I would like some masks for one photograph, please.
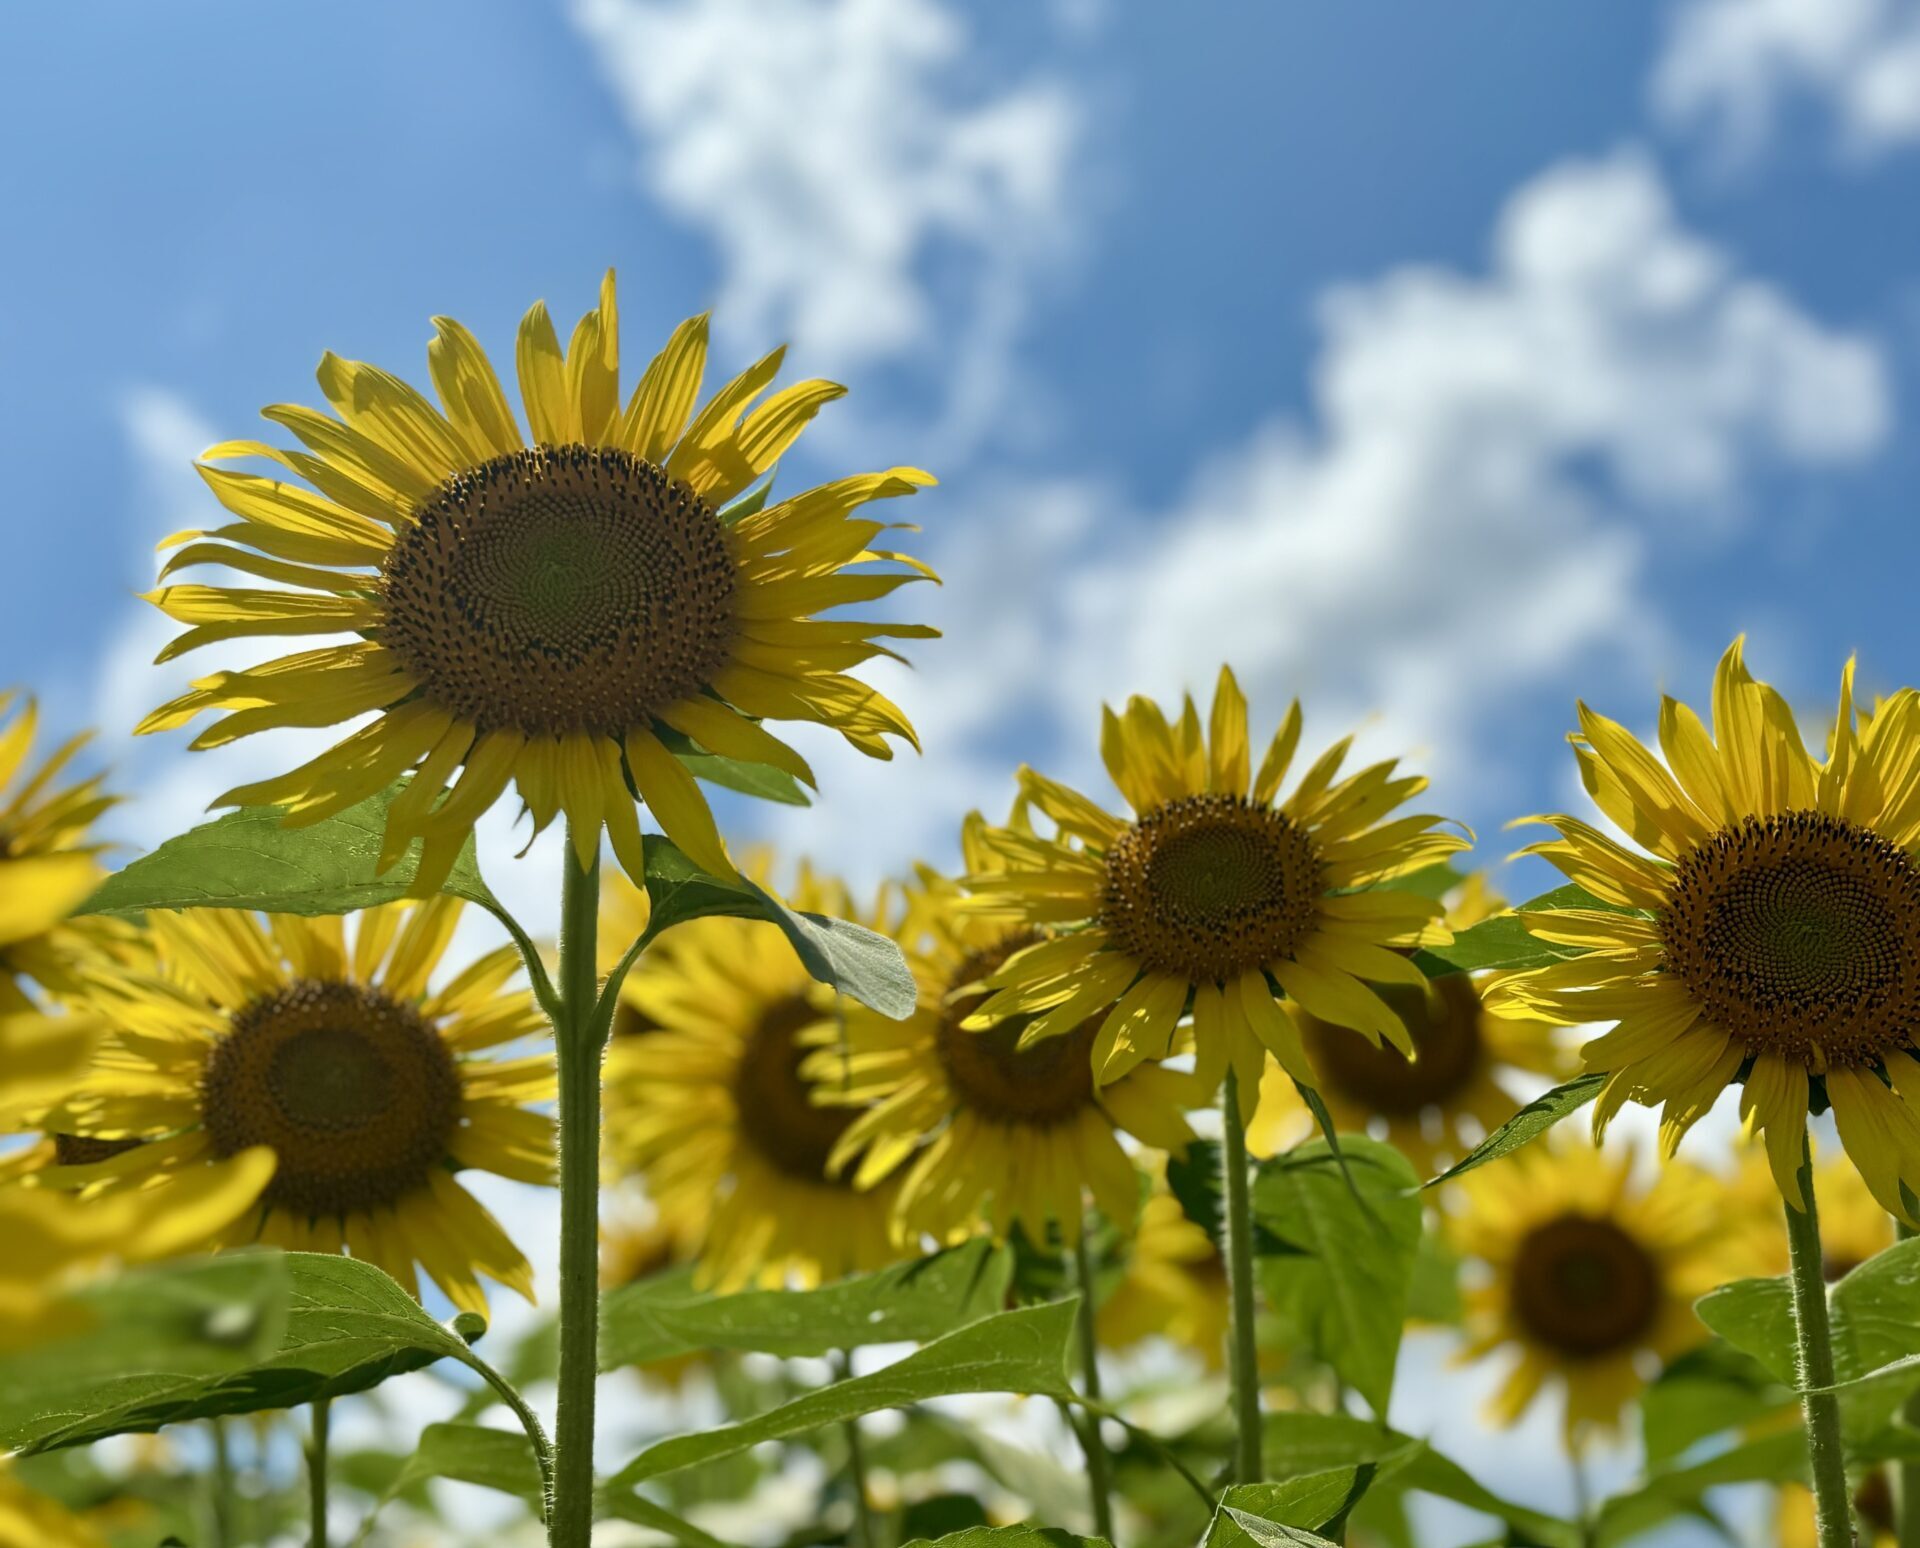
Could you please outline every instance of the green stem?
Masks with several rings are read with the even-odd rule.
[[[1810,1148],[1805,1141],[1797,1179],[1806,1208],[1802,1211],[1786,1205],[1785,1212],[1791,1262],[1791,1280],[1798,1345],[1797,1381],[1801,1389],[1819,1548],[1852,1548],[1853,1536],[1837,1395],[1833,1391],[1835,1376]]]
[[[1920,1548],[1920,1460],[1903,1460],[1895,1466],[1893,1479],[1896,1537],[1899,1548]],[[1920,1427],[1920,1391],[1906,1400],[1902,1410],[1902,1419],[1909,1427]],[[1905,1220],[1895,1216],[1896,1236],[1901,1240],[1911,1239],[1917,1232]]]
[[[569,831],[564,866],[558,995],[560,1015],[555,1024],[559,1087],[559,1175],[561,1219],[559,1266],[559,1371],[548,1526],[551,1548],[589,1548],[594,1510],[594,1412],[597,1371],[599,1158],[601,1113],[601,1041],[592,1035],[597,989],[598,856],[590,866],[580,866]]]
[[[311,1437],[307,1453],[310,1511],[310,1548],[328,1548],[328,1488],[330,1409],[330,1399],[321,1396],[310,1405],[311,1423]]]
[[[1084,1397],[1092,1404],[1101,1403],[1102,1395],[1097,1356],[1097,1287],[1084,1227],[1076,1237],[1073,1248],[1073,1267],[1081,1298],[1077,1329]],[[1111,1467],[1098,1416],[1088,1411],[1078,1427],[1088,1470],[1090,1500],[1096,1536],[1113,1541]]]
[[[1230,1294],[1230,1328],[1229,1361],[1235,1429],[1235,1445],[1230,1473],[1233,1482],[1258,1483],[1264,1475],[1260,1390],[1255,1325],[1249,1167],[1236,1073],[1228,1067],[1222,1097],[1224,1139],[1222,1161],[1226,1214],[1224,1247]]]
[[[234,1525],[235,1486],[226,1421],[217,1416],[211,1422],[213,1461],[210,1482],[213,1548],[234,1548],[238,1541]]]
[[[870,1500],[864,1449],[857,1418],[848,1418],[842,1426],[848,1453],[850,1477],[855,1498],[858,1541],[862,1548],[880,1548],[879,1538]],[[843,1352],[835,1357],[837,1380],[851,1379],[853,1372],[850,1354]]]

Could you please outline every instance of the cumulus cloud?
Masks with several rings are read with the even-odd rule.
[[[1170,509],[1137,512],[1113,491],[1069,479],[1042,490],[1003,490],[936,525],[960,535],[941,559],[951,584],[932,610],[950,637],[920,650],[921,669],[885,681],[926,729],[928,770],[876,770],[821,750],[827,803],[788,826],[824,851],[890,867],[917,849],[944,855],[963,805],[1004,803],[1010,752],[1093,778],[1094,707],[1101,698],[1208,688],[1221,660],[1233,661],[1259,712],[1276,717],[1286,696],[1307,695],[1328,739],[1370,712],[1380,744],[1425,749],[1425,763],[1495,804],[1501,768],[1483,746],[1506,698],[1556,683],[1571,663],[1629,665],[1632,650],[1658,643],[1660,623],[1641,586],[1652,524],[1693,518],[1707,540],[1733,520],[1733,498],[1758,466],[1853,463],[1881,444],[1890,418],[1884,366],[1870,342],[1826,328],[1680,224],[1657,170],[1639,153],[1551,168],[1515,193],[1498,221],[1485,274],[1406,267],[1324,297],[1309,422],[1276,416],[1243,444],[1218,451]]]
[[[745,339],[790,338],[811,369],[901,361],[937,340],[950,392],[942,428],[953,441],[973,440],[1006,394],[1012,351],[1026,316],[1031,285],[1066,240],[1073,203],[1071,176],[1084,113],[1074,88],[1048,74],[980,90],[971,80],[964,24],[935,0],[574,0],[572,12],[640,145],[644,184],[664,207],[709,235],[719,252],[721,326]]]
[[[1708,128],[1725,154],[1736,159],[1751,155],[1766,142],[1783,108],[1797,97],[1825,102],[1835,118],[1843,150],[1862,156],[1920,140],[1920,0],[1689,0],[1676,15],[1651,85],[1656,109],[1673,124]]]

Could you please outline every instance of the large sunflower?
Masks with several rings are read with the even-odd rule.
[[[1380,993],[1403,1019],[1417,1056],[1410,1060],[1396,1048],[1364,1042],[1298,1008],[1294,1014],[1310,1058],[1320,1077],[1318,1090],[1339,1133],[1379,1131],[1429,1176],[1511,1117],[1528,1095],[1527,1078],[1564,1079],[1572,1061],[1559,1043],[1557,1029],[1547,1022],[1490,1017],[1481,1006],[1482,983],[1464,973],[1425,981],[1382,986]],[[1276,1154],[1317,1133],[1317,1122],[1286,1072],[1269,1062],[1262,1081],[1259,1108],[1248,1130],[1248,1148],[1256,1155]],[[1463,930],[1505,907],[1479,874],[1464,882],[1449,904],[1444,918],[1450,930]]]
[[[1466,839],[1436,830],[1441,818],[1419,815],[1383,819],[1427,784],[1423,777],[1398,775],[1391,760],[1338,779],[1351,738],[1337,744],[1310,766],[1285,801],[1277,801],[1298,744],[1302,717],[1296,701],[1255,772],[1251,763],[1245,700],[1231,672],[1223,667],[1205,733],[1191,697],[1174,725],[1154,702],[1135,696],[1122,717],[1105,710],[1101,746],[1108,772],[1135,814],[1129,821],[1026,767],[1020,773],[1022,799],[1056,824],[1053,838],[1038,837],[1018,824],[989,831],[984,839],[1005,867],[967,878],[977,909],[1013,928],[1060,933],[1016,953],[985,980],[996,991],[974,1015],[980,1026],[1014,1014],[1033,1018],[1022,1035],[1028,1041],[1064,1034],[1099,1016],[1090,1052],[1098,1080],[1111,1083],[1145,1060],[1167,1057],[1190,1000],[1202,1090],[1214,1090],[1229,1066],[1237,1073],[1242,1113],[1252,1115],[1268,1050],[1291,1077],[1312,1086],[1320,1080],[1282,996],[1322,1021],[1412,1050],[1401,1016],[1368,982],[1422,985],[1424,975],[1396,948],[1446,940],[1439,902],[1375,886],[1463,849]]]
[[[1017,952],[1041,938],[1037,932],[967,911],[958,885],[924,868],[910,894],[902,941],[919,990],[916,1011],[902,1022],[851,1005],[844,1025],[817,1028],[810,1039],[823,1044],[806,1067],[822,1095],[866,1110],[852,1118],[828,1162],[865,1189],[907,1167],[898,1191],[897,1222],[905,1240],[961,1241],[986,1221],[997,1235],[1017,1225],[1042,1243],[1052,1222],[1070,1242],[1079,1240],[1088,1192],[1110,1220],[1129,1226],[1139,1209],[1139,1179],[1118,1137],[1122,1130],[1157,1148],[1180,1151],[1193,1136],[1180,1110],[1193,1099],[1191,1078],[1146,1063],[1102,1089],[1095,1082],[1089,1056],[1100,1022],[1095,1016],[1049,1041],[1020,1046],[1026,1018],[1014,1017],[977,1031],[964,1025],[987,996],[979,984]],[[974,875],[985,874],[997,863],[976,813],[963,830],[963,858]]]
[[[1824,762],[1808,755],[1784,698],[1749,674],[1737,640],[1720,661],[1713,690],[1713,734],[1687,706],[1663,698],[1658,726],[1664,764],[1621,726],[1580,705],[1575,752],[1586,787],[1602,811],[1640,846],[1635,851],[1569,815],[1539,817],[1561,836],[1530,846],[1612,908],[1529,910],[1519,916],[1538,938],[1588,949],[1583,956],[1505,980],[1488,999],[1497,1013],[1545,1017],[1565,1024],[1618,1023],[1582,1049],[1587,1068],[1612,1074],[1594,1109],[1597,1135],[1627,1100],[1662,1105],[1661,1145],[1668,1155],[1731,1082],[1743,1084],[1742,1113],[1762,1134],[1780,1193],[1800,1208],[1798,1179],[1809,1104],[1831,1105],[1845,1151],[1885,1209],[1911,1219],[1902,1195],[1920,1187],[1920,864],[1920,694],[1902,689],[1869,718],[1856,721],[1849,661]]]
[[[1752,1269],[1738,1235],[1727,1237],[1723,1188],[1709,1175],[1680,1163],[1667,1168],[1650,1187],[1634,1181],[1632,1157],[1549,1140],[1467,1175],[1447,1212],[1448,1233],[1462,1254],[1483,1266],[1487,1279],[1466,1291],[1467,1358],[1509,1351],[1513,1367],[1492,1405],[1491,1418],[1513,1425],[1550,1381],[1565,1387],[1565,1427],[1570,1444],[1588,1429],[1609,1429],[1650,1377],[1649,1361],[1665,1362],[1707,1337],[1691,1308],[1701,1294]]]
[[[782,932],[762,921],[711,916],[678,925],[648,949],[622,986],[623,1009],[606,1060],[607,1152],[614,1171],[636,1172],[669,1223],[705,1222],[696,1282],[729,1291],[750,1283],[811,1285],[884,1265],[895,1257],[888,1223],[899,1184],[890,1177],[866,1193],[828,1172],[828,1160],[855,1115],[850,1109],[819,1106],[802,1071],[808,1029],[835,1016],[834,996],[809,978]],[[789,900],[798,908],[850,917],[856,912],[845,888],[804,871]],[[616,895],[630,884],[616,873],[604,885]],[[609,898],[607,909],[632,908]]]
[[[449,945],[463,905],[438,897],[359,913],[351,942],[342,920],[198,910],[150,915],[158,973],[102,975],[90,989],[90,1004],[115,1030],[73,1095],[44,1116],[63,1165],[41,1175],[109,1196],[137,1190],[256,1146],[271,1147],[279,1167],[249,1210],[216,1245],[262,1242],[296,1250],[352,1253],[417,1291],[416,1261],[457,1307],[485,1312],[480,1273],[532,1298],[532,1269],[487,1210],[456,1179],[468,1167],[535,1184],[552,1181],[552,1119],[527,1107],[554,1095],[552,1055],[487,1059],[484,1052],[537,1032],[546,1025],[527,993],[509,988],[520,962],[511,946],[483,956],[436,990],[428,983]]]
[[[91,825],[118,800],[102,791],[102,774],[60,784],[63,771],[90,738],[86,732],[66,740],[35,767],[29,763],[38,722],[37,705],[9,690],[0,695],[0,777],[0,1012],[24,1009],[30,1002],[23,979],[59,994],[74,989],[74,961],[95,946],[111,947],[126,929],[100,921],[69,922],[68,916],[99,884],[106,875],[97,858],[105,846],[91,838]]]
[[[815,618],[821,612],[886,596],[924,567],[869,545],[886,525],[852,515],[866,501],[912,493],[932,479],[911,467],[845,478],[762,507],[737,502],[842,387],[811,379],[759,401],[782,362],[778,349],[699,404],[708,333],[704,315],[681,324],[622,407],[612,272],[563,352],[543,303],[525,315],[516,349],[525,438],[485,353],[459,323],[440,317],[428,361],[440,408],[385,370],[325,355],[318,382],[338,417],[287,404],[263,411],[305,445],[304,453],[241,440],[213,447],[208,462],[269,457],[312,487],[203,465],[199,470],[236,523],[181,535],[161,577],[194,565],[223,565],[275,583],[272,589],[165,584],[150,599],[186,629],[161,658],[232,637],[358,634],[361,638],[210,676],[145,719],[142,732],[180,726],[203,711],[227,711],[193,743],[207,748],[277,726],[333,726],[370,713],[374,720],[297,770],[228,792],[223,802],[284,806],[292,823],[317,821],[416,771],[389,815],[383,865],[423,836],[423,890],[445,874],[470,827],[512,780],[539,828],[564,811],[583,865],[597,850],[603,825],[623,866],[642,875],[635,792],[674,840],[709,870],[731,870],[703,796],[673,752],[691,745],[812,778],[803,759],[759,725],[760,718],[821,722],[873,757],[891,756],[887,736],[914,737],[902,712],[847,672],[886,649],[880,637],[928,637],[924,626]]]

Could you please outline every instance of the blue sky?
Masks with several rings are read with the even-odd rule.
[[[728,823],[867,875],[949,849],[962,811],[1005,801],[1021,758],[1099,786],[1093,743],[1100,697],[1205,687],[1230,658],[1269,721],[1299,691],[1314,740],[1365,722],[1370,749],[1417,753],[1435,777],[1432,806],[1472,822],[1497,858],[1506,817],[1576,801],[1563,738],[1576,694],[1644,729],[1661,688],[1703,698],[1713,658],[1743,628],[1757,669],[1818,714],[1852,649],[1870,688],[1915,676],[1911,530],[1920,463],[1920,3],[1823,0],[1178,6],[1071,0],[1021,7],[924,0],[587,0],[550,7],[438,0],[290,9],[178,0],[167,6],[42,7],[12,20],[0,333],[11,604],[0,615],[6,676],[41,692],[56,726],[96,723],[133,799],[117,836],[147,844],[186,824],[213,793],[290,761],[286,742],[201,756],[125,734],[180,678],[145,665],[169,631],[138,602],[159,537],[212,515],[188,463],[212,439],[258,434],[261,403],[315,399],[311,370],[326,348],[423,378],[429,315],[457,314],[499,352],[536,296],[570,320],[616,264],[631,362],[686,314],[712,305],[727,364],[791,337],[797,373],[834,375],[853,389],[781,473],[789,484],[861,465],[924,464],[943,484],[913,503],[947,587],[908,603],[949,630],[885,683],[924,727],[928,756],[877,767],[809,740],[827,794],[809,813],[729,808]],[[537,853],[501,880],[539,920],[550,873]]]

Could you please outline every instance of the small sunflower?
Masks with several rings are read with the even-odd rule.
[[[204,679],[141,723],[146,732],[181,726],[204,711],[226,711],[193,744],[211,748],[266,729],[376,718],[303,767],[226,794],[222,803],[284,806],[292,824],[320,821],[415,771],[388,818],[383,867],[423,837],[423,890],[444,878],[466,834],[512,780],[539,829],[564,811],[582,864],[597,852],[603,825],[623,866],[643,875],[635,792],[674,841],[710,871],[732,872],[704,798],[673,750],[693,742],[713,753],[773,765],[811,782],[807,763],[759,724],[761,718],[819,722],[871,756],[890,758],[889,735],[914,741],[904,714],[847,672],[886,650],[882,637],[929,637],[923,626],[816,618],[817,613],[881,598],[927,570],[897,553],[868,546],[887,526],[852,514],[868,501],[910,494],[933,480],[912,467],[844,478],[760,508],[731,503],[767,472],[841,386],[811,379],[757,400],[781,367],[778,349],[699,404],[708,334],[704,315],[681,324],[621,407],[615,286],[611,273],[563,352],[543,303],[526,314],[516,347],[521,401],[532,433],[524,438],[486,354],[462,325],[440,317],[427,356],[440,407],[387,371],[326,354],[317,378],[337,417],[287,404],[263,412],[304,444],[304,453],[241,440],[213,447],[207,462],[268,457],[310,485],[201,466],[216,499],[239,520],[211,531],[182,533],[161,578],[187,567],[218,564],[275,583],[271,589],[165,584],[149,598],[186,628],[160,659],[231,637],[361,636]]]
[[[1368,982],[1421,985],[1424,975],[1396,948],[1446,940],[1439,902],[1377,886],[1467,847],[1430,815],[1386,816],[1427,784],[1387,761],[1338,779],[1351,738],[1336,744],[1310,767],[1284,802],[1276,801],[1299,741],[1301,718],[1297,700],[1253,772],[1244,698],[1230,670],[1222,668],[1206,732],[1190,697],[1176,725],[1149,699],[1134,697],[1121,717],[1106,709],[1100,746],[1109,774],[1135,814],[1127,820],[1026,767],[1020,773],[1022,799],[1055,823],[1056,836],[1043,839],[1017,825],[988,831],[985,841],[1005,866],[967,880],[981,913],[1049,936],[1012,956],[985,980],[996,991],[975,1014],[980,1026],[1014,1014],[1033,1018],[1022,1035],[1029,1043],[1068,1032],[1099,1015],[1090,1055],[1102,1084],[1171,1051],[1176,1029],[1191,1002],[1201,1088],[1211,1092],[1230,1066],[1238,1077],[1242,1113],[1252,1115],[1268,1050],[1294,1079],[1316,1086],[1320,1079],[1281,996],[1322,1021],[1413,1051],[1403,1020]]]
[[[0,696],[0,767],[0,1012],[24,1009],[31,1003],[22,981],[29,980],[59,995],[75,988],[74,962],[94,947],[111,944],[127,933],[126,927],[95,920],[71,922],[67,917],[106,877],[97,857],[106,846],[91,839],[91,827],[118,799],[102,791],[102,774],[60,784],[62,772],[90,738],[86,732],[68,739],[35,767],[29,764],[38,723],[37,704],[9,690]]]
[[[611,1039],[606,1060],[607,1154],[617,1172],[636,1173],[666,1218],[706,1222],[695,1282],[723,1290],[794,1283],[806,1286],[882,1266],[896,1258],[888,1222],[899,1186],[891,1177],[865,1192],[828,1173],[828,1161],[856,1113],[815,1103],[812,1084],[802,1075],[807,1030],[836,1016],[833,995],[808,977],[784,935],[773,924],[709,916],[678,925],[648,949],[622,985],[626,1034]],[[804,871],[790,899],[794,907],[851,918],[856,914],[846,888]],[[631,884],[614,874],[604,884],[616,895]]]
[[[552,1119],[527,1107],[553,1096],[552,1055],[487,1059],[485,1051],[538,1032],[546,1024],[528,994],[508,988],[520,961],[510,946],[483,956],[435,991],[428,982],[448,948],[463,905],[454,898],[373,908],[358,915],[351,943],[342,920],[198,910],[150,915],[158,973],[102,975],[91,988],[90,1006],[116,1030],[75,1092],[46,1116],[62,1169],[42,1176],[110,1194],[142,1188],[256,1146],[271,1147],[279,1169],[256,1195],[257,1206],[215,1245],[267,1244],[367,1258],[417,1294],[416,1261],[457,1307],[485,1313],[479,1273],[532,1298],[532,1269],[492,1216],[456,1179],[469,1167],[534,1184],[552,1181]]]
[[[988,1224],[997,1236],[1017,1225],[1042,1243],[1052,1222],[1070,1243],[1079,1239],[1088,1192],[1110,1220],[1128,1226],[1140,1206],[1137,1174],[1118,1138],[1123,1131],[1156,1148],[1179,1152],[1193,1136],[1180,1112],[1193,1098],[1191,1078],[1145,1063],[1103,1089],[1095,1085],[1090,1055],[1100,1023],[1096,1015],[1044,1042],[1022,1044],[1027,1017],[1013,1016],[977,1031],[966,1024],[987,996],[981,984],[1013,956],[1043,938],[1040,933],[968,910],[959,885],[923,867],[910,892],[901,939],[918,987],[917,1010],[905,1021],[893,1021],[858,1006],[849,1006],[844,1030],[830,1023],[812,1034],[820,1046],[805,1068],[824,1098],[858,1107],[828,1162],[866,1189],[906,1167],[898,1192],[897,1224],[908,1243],[926,1235],[950,1245]],[[977,877],[998,864],[976,813],[963,830],[963,859]]]
[[[1909,1219],[1903,1193],[1920,1187],[1920,863],[1920,694],[1904,689],[1857,722],[1849,661],[1824,762],[1808,755],[1785,699],[1749,674],[1737,639],[1720,661],[1713,690],[1713,734],[1687,706],[1663,698],[1658,726],[1664,764],[1623,727],[1580,705],[1575,753],[1586,788],[1602,811],[1640,846],[1632,850],[1571,815],[1538,817],[1561,836],[1530,846],[1613,909],[1528,910],[1519,916],[1539,939],[1588,949],[1581,957],[1506,979],[1488,999],[1494,1011],[1572,1024],[1617,1023],[1582,1049],[1587,1069],[1611,1073],[1594,1110],[1596,1136],[1627,1100],[1663,1106],[1660,1142],[1668,1155],[1729,1084],[1742,1084],[1742,1116],[1762,1134],[1779,1192],[1802,1208],[1797,1177],[1810,1103],[1832,1108],[1844,1150],[1884,1208]]]
[[[1467,1359],[1508,1351],[1517,1357],[1489,1415],[1501,1425],[1515,1424],[1549,1380],[1565,1386],[1565,1426],[1570,1445],[1589,1429],[1608,1430],[1660,1366],[1707,1336],[1691,1309],[1698,1296],[1751,1268],[1739,1245],[1724,1240],[1724,1190],[1710,1175],[1681,1163],[1668,1167],[1650,1187],[1634,1181],[1632,1156],[1548,1140],[1466,1176],[1446,1215],[1453,1246],[1481,1266],[1488,1279],[1466,1291]]]
[[[1294,1016],[1311,1061],[1321,1077],[1317,1089],[1339,1133],[1379,1131],[1426,1175],[1434,1174],[1508,1119],[1533,1092],[1513,1089],[1529,1077],[1566,1078],[1571,1063],[1549,1022],[1490,1017],[1481,1007],[1482,982],[1464,973],[1424,981],[1377,986],[1407,1028],[1417,1057],[1410,1060],[1395,1048],[1370,1044],[1297,1008]],[[1256,1155],[1274,1155],[1318,1133],[1317,1122],[1286,1072],[1269,1062],[1262,1081],[1259,1108],[1248,1132],[1248,1148]],[[1460,931],[1506,908],[1478,874],[1465,881],[1447,908],[1445,921],[1450,930]]]
[[[1223,1368],[1230,1317],[1225,1265],[1218,1248],[1207,1232],[1187,1216],[1176,1198],[1161,1184],[1146,1200],[1129,1247],[1124,1275],[1096,1312],[1096,1331],[1101,1344],[1114,1350],[1129,1349],[1151,1337],[1163,1337],[1199,1356],[1211,1371]]]

